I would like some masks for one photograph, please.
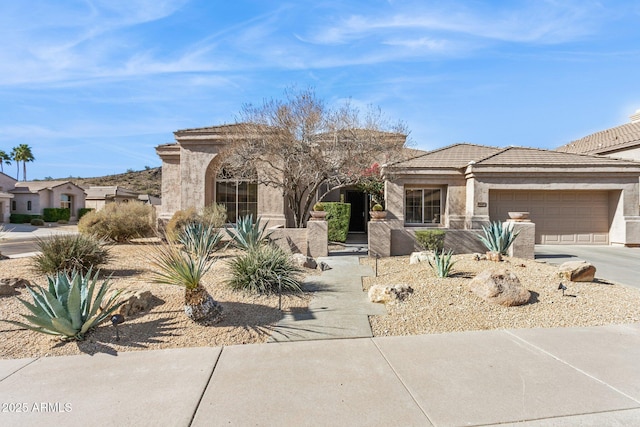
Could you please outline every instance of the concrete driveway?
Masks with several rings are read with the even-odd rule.
[[[640,248],[634,248],[611,246],[585,246],[539,245],[535,246],[535,259],[551,264],[558,265],[568,261],[582,260],[592,263],[596,268],[596,278],[607,281],[623,284],[640,288]]]

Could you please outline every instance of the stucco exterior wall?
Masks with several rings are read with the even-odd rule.
[[[42,190],[41,192],[47,192],[49,197],[47,206],[43,206],[42,203],[43,198],[41,198],[40,214],[44,208],[57,208],[61,207],[61,195],[70,195],[72,198],[72,203],[70,215],[72,221],[77,220],[78,210],[85,207],[86,195],[82,188],[69,184],[65,184],[60,186],[55,187],[50,190]]]
[[[15,202],[16,209],[11,209],[11,213],[20,214],[37,215],[41,215],[42,213],[40,198],[39,194],[27,193],[18,193],[14,195],[12,203]],[[31,210],[28,210],[28,202],[31,201]]]

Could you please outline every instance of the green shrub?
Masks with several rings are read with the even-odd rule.
[[[383,211],[384,209],[382,205],[378,203],[377,203],[373,205],[371,210],[374,211]]]
[[[83,340],[85,334],[110,317],[125,301],[117,302],[121,290],[114,291],[109,298],[104,298],[110,287],[108,279],[102,282],[94,298],[94,294],[98,280],[98,272],[92,278],[90,270],[85,276],[81,272],[74,271],[70,272],[59,272],[54,276],[48,277],[48,289],[26,286],[33,299],[33,304],[18,298],[27,308],[32,313],[28,315],[21,314],[29,323],[5,320],[5,322],[45,334],[55,335],[68,340]]]
[[[57,221],[57,223],[62,225],[67,224],[70,222],[67,220],[61,219]]]
[[[68,221],[70,218],[70,210],[67,208],[43,208],[43,220],[46,222],[56,222],[60,220],[64,220]]]
[[[226,232],[232,240],[232,244],[238,248],[247,251],[261,245],[269,236],[271,233],[266,231],[267,223],[261,225],[261,220],[259,216],[256,220],[254,224],[253,219],[253,215],[250,214],[238,219],[236,223],[231,230],[227,229]]]
[[[19,224],[29,223],[33,219],[42,219],[41,215],[19,214],[11,214],[10,217],[10,223],[14,223]]]
[[[433,263],[429,256],[428,262],[438,277],[442,278],[446,278],[450,275],[450,271],[455,263],[452,259],[453,252],[454,251],[450,250],[446,252],[443,249],[439,250],[434,250],[434,258]]]
[[[425,250],[432,251],[442,251],[444,246],[445,236],[445,230],[435,230],[417,230],[415,233],[416,241],[420,247]]]
[[[328,241],[346,242],[348,234],[351,210],[351,206],[349,203],[335,202],[324,202],[324,208],[327,213],[328,231]]]
[[[91,208],[81,208],[79,209],[78,210],[78,220],[79,220],[86,214],[94,210]]]
[[[31,220],[30,223],[33,226],[44,226],[45,224],[44,220],[39,218],[35,218]]]
[[[278,293],[280,283],[283,292],[301,292],[298,276],[301,271],[293,262],[290,256],[277,246],[269,244],[255,246],[233,259],[229,262],[231,277],[227,282],[233,289],[244,290],[263,294]]]
[[[313,209],[315,211],[324,211],[324,204],[322,202],[318,202],[314,204]]]
[[[131,202],[127,203],[111,203],[106,205],[102,210],[89,212],[82,217],[78,224],[78,228],[81,233],[89,235],[94,235],[101,239],[109,240],[120,243],[129,241],[134,238],[147,237],[153,235],[155,231],[155,211],[153,207],[139,202]]]
[[[483,235],[477,235],[480,240],[490,252],[495,252],[506,256],[508,248],[509,248],[520,232],[513,232],[513,225],[505,226],[504,228],[502,222],[496,221],[487,226],[483,226],[484,237]]]
[[[41,253],[34,257],[34,269],[40,273],[49,274],[55,273],[66,270],[67,271],[76,270],[84,272],[88,271],[93,267],[97,267],[107,263],[110,258],[110,254],[103,241],[101,241],[92,236],[88,236],[80,234],[73,235],[54,235],[45,239],[37,239],[37,244],[38,248]]]

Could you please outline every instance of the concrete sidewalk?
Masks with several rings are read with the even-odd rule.
[[[210,348],[179,349],[122,353],[115,357],[103,354],[0,361],[0,426],[86,425],[185,426],[236,425],[365,425],[440,426],[514,424],[529,426],[616,425],[636,425],[640,424],[640,324],[597,327],[468,332],[432,335],[278,343]]]

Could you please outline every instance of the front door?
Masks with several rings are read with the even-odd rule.
[[[362,192],[358,191],[346,190],[346,202],[351,204],[351,214],[349,226],[349,232],[365,232],[366,216],[366,194]]]

